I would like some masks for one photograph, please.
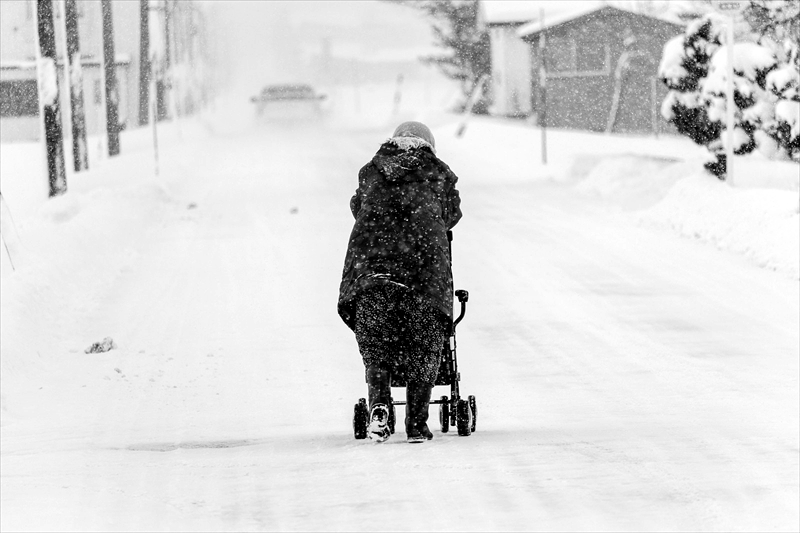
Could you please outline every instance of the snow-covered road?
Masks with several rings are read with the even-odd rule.
[[[356,185],[356,172],[383,139],[385,131],[263,129],[179,144],[183,153],[164,174],[180,176],[169,185],[175,208],[141,230],[135,262],[121,273],[92,308],[63,316],[65,329],[96,340],[112,334],[120,349],[88,356],[65,345],[38,380],[26,380],[6,399],[13,419],[2,432],[2,529],[11,530],[593,530],[796,530],[799,524],[798,317],[797,283],[736,256],[657,229],[636,226],[592,198],[549,181],[510,182],[477,175],[453,141],[440,141],[440,154],[460,177],[464,217],[454,232],[455,285],[470,290],[470,304],[458,338],[463,393],[478,396],[478,432],[467,438],[436,432],[433,442],[409,447],[402,432],[381,446],[351,438],[352,406],[366,392],[356,342],[335,312],[338,283],[351,220],[348,201]],[[500,177],[514,161],[491,161]],[[14,398],[42,398],[20,406]]]

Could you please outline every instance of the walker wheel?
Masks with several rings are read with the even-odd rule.
[[[471,434],[472,420],[472,413],[468,400],[460,399],[457,404],[456,409],[456,424],[459,436],[468,436]]]
[[[441,402],[439,412],[439,419],[442,433],[446,433],[449,431],[450,421],[450,417],[449,400],[447,396],[441,396]]]
[[[369,414],[367,406],[366,399],[360,398],[354,407],[353,424],[354,435],[355,439],[365,439],[367,436],[367,431]]]
[[[469,405],[472,417],[471,432],[476,432],[477,414],[477,408],[476,399],[474,395],[470,395],[468,398]]]

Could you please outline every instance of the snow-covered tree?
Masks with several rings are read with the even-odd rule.
[[[745,17],[757,37],[759,44],[768,47],[774,52],[778,62],[777,68],[766,76],[766,87],[773,99],[774,113],[770,121],[765,124],[759,133],[759,146],[766,152],[772,151],[778,156],[800,161],[800,47],[797,42],[800,35],[800,3],[796,0],[751,0],[751,4],[745,12]]]
[[[741,155],[749,153],[757,148],[768,156],[798,158],[800,135],[800,108],[797,33],[798,3],[778,1],[768,3],[752,0],[743,17],[750,30],[738,33],[734,47],[734,154]],[[726,22],[713,12],[688,23],[685,33],[666,43],[658,75],[670,90],[662,106],[662,115],[682,133],[708,148],[713,159],[704,166],[722,180],[726,170],[725,160],[728,53],[722,37]]]
[[[431,20],[436,46],[443,50],[442,54],[421,58],[424,62],[434,64],[448,77],[459,81],[465,102],[482,76],[491,74],[490,40],[488,32],[481,20],[481,9],[480,0],[393,0],[394,2],[419,9],[426,13]],[[485,103],[480,103],[474,110],[478,112],[485,107]]]
[[[709,115],[706,103],[702,98],[702,86],[709,72],[711,57],[721,46],[719,25],[712,24],[712,18],[704,18],[693,21],[688,25],[684,35],[680,35],[670,40],[665,46],[659,70],[659,76],[669,89],[669,93],[662,104],[661,113],[666,120],[675,125],[679,133],[687,136],[699,145],[708,146],[715,156],[714,160],[706,164],[706,168],[715,175],[722,176],[725,172],[725,156],[722,150],[712,148],[719,144],[722,123],[718,120],[712,120]]]
[[[795,42],[800,34],[800,3],[796,0],[751,0],[750,4],[744,12],[744,17],[755,34],[761,37],[767,37],[777,42],[781,42],[785,40],[794,38]]]
[[[756,131],[764,128],[774,120],[774,98],[766,89],[766,76],[777,67],[777,59],[770,49],[754,42],[744,42],[734,44],[733,84],[734,88],[734,153],[741,156],[757,149]],[[727,44],[715,52],[711,60],[708,75],[704,81],[701,93],[701,98],[708,110],[709,119],[726,127],[727,97],[728,55]],[[708,148],[715,152],[724,150],[723,144],[728,133],[722,132],[720,142],[710,144]]]
[[[800,162],[800,47],[795,43],[787,41],[785,47],[785,61],[781,62],[778,68],[769,73],[766,78],[766,87],[776,98],[773,120],[766,124],[763,132],[776,143],[778,149],[791,159]]]

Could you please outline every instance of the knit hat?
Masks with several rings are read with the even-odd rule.
[[[398,127],[397,127],[392,137],[415,137],[426,141],[435,151],[435,139],[429,128],[420,122],[412,121],[401,123]]]

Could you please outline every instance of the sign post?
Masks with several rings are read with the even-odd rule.
[[[726,16],[727,20],[727,34],[726,38],[727,60],[727,83],[726,98],[727,130],[726,134],[727,140],[725,144],[726,148],[726,180],[731,187],[734,182],[734,125],[735,121],[734,112],[734,71],[733,67],[734,61],[734,30],[735,16],[746,8],[749,3],[741,0],[710,0],[712,7],[718,12]]]

